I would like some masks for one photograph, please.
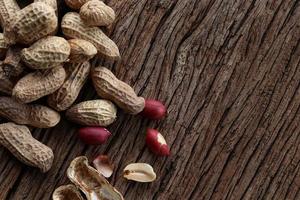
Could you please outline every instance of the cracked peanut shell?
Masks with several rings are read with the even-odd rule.
[[[47,69],[55,67],[67,61],[68,58],[70,54],[70,46],[68,42],[68,41],[61,37],[53,36],[48,36],[37,41],[32,45],[28,48],[24,48],[22,51],[22,61],[29,67],[33,69]]]
[[[90,42],[97,48],[99,56],[103,56],[108,59],[115,60],[119,59],[120,55],[119,50],[117,46],[109,37],[105,35],[99,27],[90,27],[84,23],[85,22],[81,19],[79,14],[74,12],[68,12],[63,18],[61,24],[62,30],[64,35],[69,38],[73,38],[82,39]]]
[[[74,185],[70,184],[68,185],[63,185],[59,187],[53,192],[52,199],[55,200],[83,200],[83,198],[78,190]]]
[[[73,63],[75,64],[67,63],[65,66],[67,77],[65,81],[61,87],[56,91],[48,97],[48,102],[49,106],[50,106],[58,111],[62,111],[68,109],[75,101],[79,94],[79,93],[87,79],[90,72],[90,70],[91,66],[89,62],[86,62],[82,63]]]
[[[36,71],[28,74],[19,80],[13,89],[12,95],[14,99],[23,103],[28,103],[36,100],[40,98],[48,95],[53,93],[54,92],[59,89],[64,82],[66,76],[66,72],[62,66],[58,66],[58,67],[53,68],[43,71]]]
[[[90,26],[108,26],[112,24],[114,22],[115,18],[115,13],[113,9],[105,4],[103,1],[95,0],[90,0],[83,5],[80,10],[80,16],[85,23],[86,24]]]
[[[81,156],[74,159],[67,170],[67,175],[71,182],[75,184],[85,195],[88,200],[124,200],[124,199],[120,192],[115,189],[99,172],[88,164],[88,160],[85,156]]]
[[[107,126],[111,124],[115,121],[117,112],[117,109],[113,103],[107,100],[92,100],[88,101],[85,101],[75,105],[68,110],[66,114],[67,118],[72,121],[79,124],[89,126]]]
[[[26,126],[22,125],[18,125],[14,123],[5,123],[0,125],[0,144],[6,148],[17,158],[22,162],[27,165],[39,168],[43,172],[47,172],[51,168],[53,161],[54,157],[53,152],[49,147],[43,144],[34,138],[32,136],[30,130]]]
[[[91,74],[94,86],[96,90],[98,95],[103,98],[110,100],[115,103],[126,112],[130,114],[138,114],[143,110],[145,105],[145,101],[143,97],[138,97],[133,88],[124,82],[116,78],[116,76],[108,69],[104,67],[97,67],[93,69]]]

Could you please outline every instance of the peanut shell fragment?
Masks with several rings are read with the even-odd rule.
[[[55,190],[52,196],[52,199],[55,200],[83,200],[83,198],[78,190],[74,185],[70,184],[69,185],[65,185],[61,186],[56,189]]]
[[[81,156],[74,159],[71,163],[67,171],[67,175],[71,182],[75,184],[86,196],[87,200],[124,200],[124,199],[120,192],[117,191],[99,172],[88,164],[88,160],[85,156]]]
[[[103,98],[106,99],[113,101],[115,103],[126,112],[130,114],[137,114],[141,112],[144,108],[145,104],[145,101],[143,97],[138,97],[132,87],[129,86],[129,85],[122,81],[117,79],[115,75],[108,69],[104,67],[98,67],[94,68],[91,74],[93,82],[93,84],[96,90],[98,95]]]
[[[53,152],[51,149],[34,138],[32,136],[30,131],[27,127],[23,125],[19,125],[12,123],[5,123],[0,125],[0,144],[6,148],[17,158],[22,162],[27,165],[39,168],[43,172],[47,172],[51,168],[53,161],[54,157]]]
[[[113,9],[105,4],[103,1],[95,0],[90,0],[83,5],[80,10],[80,16],[85,23],[86,24],[90,26],[108,26],[112,24],[114,22],[115,18],[115,13]]]
[[[60,120],[60,114],[53,110],[45,106],[34,104],[36,105],[29,105],[20,103],[16,101],[10,97],[0,97],[0,116],[10,120],[18,124],[27,125],[28,125],[39,128],[49,128],[54,126],[58,124]]]
[[[128,165],[127,165],[123,171],[123,175],[126,179],[135,181],[140,182],[153,182],[156,178],[156,174],[153,169],[152,166],[146,163],[133,163]]]
[[[115,121],[117,112],[117,109],[113,103],[107,100],[92,100],[88,101],[85,101],[75,105],[69,109],[66,113],[67,118],[72,121],[82,125],[91,126],[107,126],[111,124]]]
[[[90,27],[84,23],[85,22],[81,19],[79,14],[74,12],[70,12],[66,14],[65,15],[62,20],[61,25],[63,33],[67,38],[82,39],[91,42],[97,49],[98,50],[98,54],[112,60],[117,60],[121,57],[120,56],[119,50],[117,46],[110,38],[105,35],[99,27]]]
[[[65,66],[67,77],[65,81],[61,87],[56,91],[48,97],[48,103],[50,106],[58,111],[62,111],[68,109],[75,101],[79,94],[79,93],[87,79],[90,72],[90,70],[91,66],[89,62],[85,62],[83,63],[73,63],[75,64],[67,63]]]
[[[52,68],[44,71],[36,71],[28,74],[18,81],[13,90],[12,94],[13,98],[19,101],[24,103],[28,103],[36,100],[44,96],[51,94],[61,87],[64,81],[66,76],[66,73],[63,67],[59,66],[59,67]]]
[[[87,41],[80,39],[72,39],[68,41],[70,45],[71,49],[71,53],[69,57],[69,62],[74,63],[82,63],[89,60],[94,57],[97,53],[97,50],[95,46],[91,43]]]
[[[32,45],[28,48],[24,48],[22,51],[22,59],[25,64],[29,67],[33,69],[47,69],[52,68],[58,66],[63,63],[66,62],[70,54],[70,46],[68,42],[64,38],[55,36],[49,36],[39,40]]]
[[[10,44],[14,44],[17,42],[23,44],[31,44],[36,41],[44,37],[49,35],[54,32],[57,28],[58,24],[58,19],[53,8],[45,3],[39,2],[35,2],[37,3],[32,3],[21,10],[14,15],[16,15],[12,23],[7,28],[5,34]]]

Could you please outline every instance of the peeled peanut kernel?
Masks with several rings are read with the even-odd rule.
[[[71,107],[66,113],[67,118],[72,121],[79,124],[89,126],[107,126],[111,124],[115,121],[117,112],[117,109],[113,103],[107,100],[91,100],[89,101],[85,101]]]
[[[70,46],[68,42],[64,38],[55,36],[48,36],[37,41],[32,45],[28,48],[24,48],[22,51],[22,61],[29,67],[33,69],[47,69],[52,68],[58,66],[67,61],[68,58],[70,54]]]
[[[90,0],[83,5],[80,10],[80,16],[85,23],[90,26],[108,26],[112,24],[115,19],[115,13],[113,9],[105,4],[103,1],[95,0]]]
[[[86,62],[82,63],[69,63],[65,64],[65,69],[67,76],[64,83],[63,84],[59,89],[50,95],[48,97],[48,102],[49,106],[50,106],[58,111],[62,111],[68,109],[75,101],[79,94],[79,93],[87,79],[90,72],[90,67],[91,67],[89,62]]]
[[[150,99],[146,99],[145,102],[145,106],[142,112],[141,113],[142,116],[153,120],[159,120],[165,117],[167,112],[167,110],[165,106],[162,102],[156,100]]]
[[[57,28],[58,24],[58,19],[55,13],[55,10],[50,6],[44,3],[40,2],[35,2],[37,3],[32,3],[21,10],[15,14],[16,16],[11,24],[6,28],[5,35],[9,44],[14,44],[17,42],[23,44],[31,44],[36,41],[44,37],[49,35],[54,32]]]
[[[36,100],[44,96],[51,94],[61,87],[65,79],[66,75],[66,73],[63,67],[59,66],[59,67],[52,68],[44,71],[36,71],[28,74],[19,80],[13,89],[12,95],[14,99],[24,103],[28,103]]]
[[[89,60],[94,57],[97,53],[97,50],[95,46],[91,43],[87,41],[80,39],[72,39],[68,41],[70,45],[71,49],[71,53],[69,57],[69,62],[74,63],[82,63]]]
[[[68,12],[63,18],[61,24],[62,30],[64,35],[69,38],[82,39],[88,41],[94,45],[97,49],[98,53],[98,55],[103,56],[108,59],[115,60],[119,59],[120,55],[119,50],[117,46],[110,38],[105,35],[99,27],[90,27],[83,22],[78,13],[72,12]]]
[[[69,185],[65,185],[61,186],[56,189],[55,190],[52,196],[52,199],[55,200],[83,200],[83,198],[78,190],[74,185],[70,184]]]
[[[10,120],[16,123],[24,125],[28,125],[39,128],[49,128],[54,126],[58,124],[60,120],[60,114],[53,110],[45,106],[39,105],[33,104],[35,105],[29,105],[20,103],[16,101],[10,97],[0,97],[0,116]]]
[[[132,87],[129,86],[129,85],[122,81],[117,79],[115,75],[108,69],[104,67],[97,67],[92,70],[91,77],[92,75],[93,84],[96,90],[98,95],[103,98],[106,99],[113,101],[115,103],[126,112],[130,114],[137,114],[141,112],[144,108],[145,104],[145,101],[143,97],[138,97]]]
[[[123,171],[123,175],[126,179],[135,181],[140,182],[153,182],[156,178],[156,174],[153,169],[152,166],[146,163],[133,163],[128,165],[127,165]]]
[[[54,157],[53,152],[51,149],[34,138],[32,136],[30,131],[27,127],[23,125],[19,125],[12,123],[5,123],[0,125],[0,144],[6,148],[17,158],[22,162],[27,165],[39,168],[43,172],[47,172],[51,168],[53,161]]]
[[[75,184],[86,196],[87,200],[124,200],[124,199],[120,192],[117,191],[99,172],[88,164],[88,160],[86,157],[82,156],[74,159],[67,170],[67,175],[71,182]]]
[[[156,131],[158,130],[148,128],[147,130],[146,139],[146,143],[148,148],[154,153],[160,156],[169,156],[170,154],[170,150],[166,142],[166,141],[160,132]]]
[[[65,0],[65,2],[67,5],[68,6],[73,9],[75,10],[79,10],[81,7],[83,5],[90,0]]]

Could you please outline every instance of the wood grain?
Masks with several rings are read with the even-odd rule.
[[[0,199],[22,200],[49,199],[55,188],[68,182],[65,172],[71,160],[80,155],[87,155],[90,159],[99,153],[108,154],[117,166],[114,176],[110,179],[111,183],[123,193],[126,199],[135,200],[176,200],[195,199],[214,200],[265,199],[292,200],[300,199],[300,80],[300,4],[299,0],[160,0],[156,1],[144,0],[111,0],[105,2],[116,10],[117,21],[107,32],[118,45],[123,59],[116,63],[108,63],[104,61],[95,62],[96,66],[102,64],[110,68],[121,79],[132,85],[139,94],[145,97],[157,98],[167,103],[169,114],[165,120],[158,122],[149,121],[137,116],[129,116],[119,111],[118,121],[109,128],[114,135],[106,145],[94,147],[83,145],[76,137],[77,126],[64,120],[56,128],[45,130],[35,129],[33,135],[52,148],[56,156],[53,169],[48,174],[42,174],[37,170],[22,165],[5,150],[0,148]],[[158,176],[158,180],[150,184],[128,182],[121,177],[122,169],[131,162],[147,162],[152,164]],[[171,146],[172,156],[168,158],[157,158],[145,148],[144,139],[147,126],[160,129]],[[96,98],[96,94],[89,81],[81,94],[79,100]]]

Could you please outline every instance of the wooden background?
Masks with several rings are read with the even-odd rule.
[[[300,56],[300,0],[134,0],[111,0],[106,2],[115,9],[118,19],[108,33],[118,45],[123,59],[116,63],[102,63],[108,67],[121,79],[131,84],[141,96],[161,99],[168,107],[169,115],[165,120],[158,122],[149,121],[137,116],[129,116],[119,112],[117,121],[109,128],[114,135],[106,145],[94,147],[84,145],[76,137],[77,126],[64,120],[56,128],[45,130],[34,130],[33,135],[53,149],[56,157],[53,167],[47,174],[41,174],[38,170],[21,165],[8,151],[0,147],[0,199],[23,200],[33,200],[50,199],[53,190],[60,185],[68,183],[65,173],[70,161],[78,155],[87,155],[90,159],[99,153],[108,154],[116,165],[116,170],[110,182],[123,193],[126,200],[183,200],[187,199],[202,200],[276,199],[281,200],[300,199]],[[125,181],[122,177],[122,169],[131,162],[146,162],[152,164],[158,176],[158,180],[150,184],[143,184]],[[144,144],[145,130],[148,127],[158,128],[164,134],[172,149],[172,156],[168,158],[158,158],[148,151]],[[80,96],[80,100],[96,98],[96,94],[89,81]]]

